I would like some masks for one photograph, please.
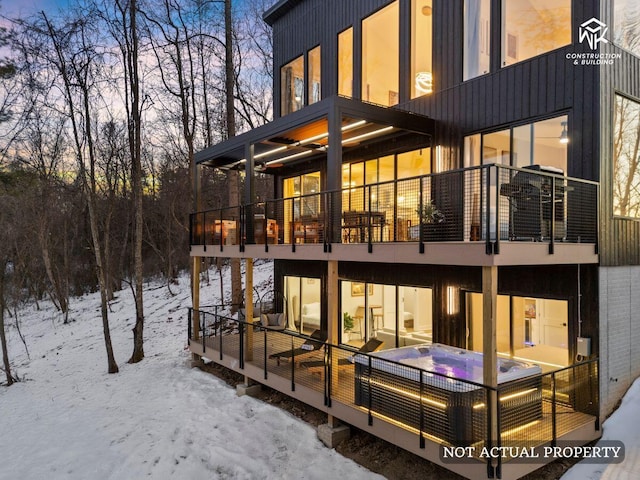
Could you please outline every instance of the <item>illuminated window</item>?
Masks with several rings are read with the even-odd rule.
[[[397,104],[399,100],[399,4],[397,0],[362,21],[362,100],[386,106],[391,106]]]
[[[308,102],[310,104],[317,102],[321,100],[321,48],[319,46],[309,51],[308,58]]]
[[[432,51],[432,23],[433,15],[432,0],[412,0],[411,50],[411,71],[412,75],[411,92],[411,98],[415,98],[433,92]]]
[[[616,95],[616,99],[614,115],[613,188],[613,209],[616,216],[640,218],[640,152],[638,146],[640,142],[640,104],[620,95]]]
[[[558,0],[551,2],[543,2],[536,0],[502,0],[502,65],[506,66],[547,52],[571,43],[571,0]]]
[[[281,68],[281,115],[285,115],[298,110],[304,105],[304,59],[302,55]]]
[[[464,5],[464,66],[463,79],[466,80],[489,72],[490,66],[490,0],[465,0]]]
[[[352,26],[338,35],[338,94],[350,97],[353,95],[353,29]]]
[[[321,328],[321,280],[317,278],[285,276],[284,281],[285,295],[287,302],[289,326],[295,326],[296,331],[309,335],[314,331]]]

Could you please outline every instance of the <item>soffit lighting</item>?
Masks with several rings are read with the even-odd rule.
[[[360,135],[347,139],[342,140],[342,145],[356,142],[376,135],[384,133],[393,129],[393,126],[389,126],[376,130]]]
[[[301,152],[281,158],[267,162],[266,163],[265,165],[270,165],[278,163],[283,163],[283,162],[292,160],[312,153],[315,150],[307,150],[302,152]]]

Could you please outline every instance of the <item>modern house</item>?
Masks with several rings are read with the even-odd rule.
[[[216,308],[200,308],[197,284],[189,320],[190,351],[285,393],[327,413],[328,422],[318,432],[329,445],[351,424],[470,478],[517,478],[542,466],[511,457],[482,457],[480,447],[556,445],[567,440],[583,444],[600,437],[600,424],[640,371],[640,294],[640,58],[633,18],[640,20],[638,8],[629,0],[280,0],[263,17],[273,29],[274,121],[197,153],[197,168],[239,169],[244,175],[244,203],[191,214],[191,254],[196,264],[202,256],[241,258],[245,263],[245,305],[239,318],[222,316]],[[253,261],[274,258],[274,291],[253,293]],[[253,180],[258,173],[273,175],[275,186],[272,199],[257,201]],[[473,447],[470,459],[447,459],[443,446]]]

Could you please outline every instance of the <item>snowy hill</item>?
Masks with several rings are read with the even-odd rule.
[[[145,290],[145,361],[135,365],[126,364],[132,349],[132,329],[135,313],[132,295],[123,290],[111,305],[110,320],[113,345],[120,374],[108,375],[100,314],[100,301],[98,293],[71,300],[73,323],[63,325],[60,316],[49,303],[41,302],[39,311],[31,304],[17,312],[29,350],[30,361],[16,332],[14,318],[7,318],[10,355],[15,374],[26,380],[7,388],[0,388],[0,480],[79,479],[272,479],[381,478],[322,445],[312,427],[278,408],[249,397],[237,397],[235,390],[216,377],[189,367],[190,354],[186,351],[186,308],[190,305],[189,278],[183,275],[171,293],[160,283],[148,283]],[[217,273],[211,272],[209,285],[203,284],[201,295],[203,305],[217,303],[220,290]],[[266,281],[271,276],[272,264],[256,265],[256,285]]]

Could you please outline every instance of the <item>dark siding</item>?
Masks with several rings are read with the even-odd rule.
[[[602,266],[640,265],[640,220],[617,218],[613,216],[613,120],[615,105],[615,94],[620,93],[640,101],[640,58],[610,43],[604,45],[602,51],[608,53],[620,53],[622,58],[616,59],[612,65],[604,65],[600,67],[602,78],[600,89],[600,104],[601,142],[600,146],[601,168],[600,186],[601,192],[600,223],[602,227],[600,231],[600,261]],[[602,17],[609,26],[614,25],[610,9],[612,1],[603,1],[603,10]]]

